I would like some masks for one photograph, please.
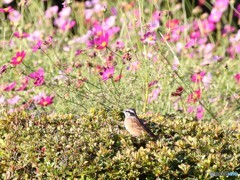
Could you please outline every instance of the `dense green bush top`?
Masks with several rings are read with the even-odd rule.
[[[35,177],[44,178],[71,178],[108,179],[134,179],[137,177],[147,179],[156,179],[156,177],[167,179],[175,179],[192,178],[203,179],[210,178],[210,172],[238,172],[240,175],[240,138],[239,125],[235,124],[228,127],[222,126],[214,122],[199,122],[180,119],[165,118],[157,116],[145,118],[150,123],[150,127],[155,134],[159,134],[160,139],[155,141],[147,137],[137,138],[130,136],[124,128],[123,123],[123,119],[118,112],[101,111],[91,111],[88,116],[83,116],[75,117],[71,115],[41,115],[33,117],[25,113],[1,115],[0,122],[0,132],[1,136],[0,143],[1,147],[0,152],[0,170],[1,178],[6,179],[10,179],[15,177],[31,179]]]

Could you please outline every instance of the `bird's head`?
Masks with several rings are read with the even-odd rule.
[[[136,117],[137,115],[135,109],[130,109],[132,108],[128,109],[125,109],[123,112],[126,118],[129,117]]]

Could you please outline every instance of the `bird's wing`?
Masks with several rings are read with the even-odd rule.
[[[138,118],[138,121],[141,126],[149,135],[149,136],[154,137],[156,137],[148,127],[147,127],[145,122],[144,121],[144,120]]]

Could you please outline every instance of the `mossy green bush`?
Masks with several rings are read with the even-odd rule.
[[[147,137],[136,138],[130,136],[124,128],[123,122],[123,118],[118,111],[108,111],[101,110],[97,111],[91,111],[87,116],[59,115],[39,115],[34,117],[24,112],[16,114],[2,114],[0,120],[0,132],[1,136],[0,143],[0,170],[1,178],[6,179],[19,178],[30,179],[39,177],[40,179],[49,178],[58,178],[111,179],[133,179],[137,178],[144,179],[156,179],[157,177],[167,179],[182,179],[186,178],[209,179],[211,172],[236,172],[240,175],[240,129],[238,123],[227,127],[214,122],[200,122],[183,119],[164,118],[159,116],[145,117],[154,133],[160,136],[159,140],[154,140]]]

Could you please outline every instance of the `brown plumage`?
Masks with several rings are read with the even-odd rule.
[[[137,137],[143,135],[145,133],[146,133],[151,137],[155,138],[158,137],[154,135],[151,131],[146,125],[144,121],[139,118],[138,117],[135,110],[133,109],[127,109],[123,111],[125,115],[125,118],[124,123],[125,127],[130,134]]]

